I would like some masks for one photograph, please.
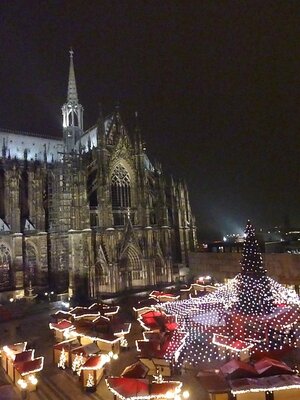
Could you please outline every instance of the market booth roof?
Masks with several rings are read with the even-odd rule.
[[[149,381],[146,379],[124,378],[125,377],[112,377],[106,379],[107,384],[111,391],[122,399],[129,399],[134,397],[136,399],[142,399],[149,396]]]
[[[221,347],[222,347],[238,352],[249,349],[254,346],[252,343],[245,341],[233,338],[233,337],[226,336],[218,334],[214,334],[213,339],[213,343]]]
[[[139,310],[140,309],[149,307],[154,306],[158,304],[158,300],[154,298],[148,298],[146,299],[140,300],[136,302],[135,306],[133,307],[135,310]]]
[[[109,305],[102,303],[93,303],[89,308],[89,310],[97,312],[99,312],[104,315],[107,316],[111,316],[116,314],[119,312],[120,308],[121,307],[113,305]]]
[[[62,350],[69,351],[77,348],[81,346],[79,341],[75,338],[71,338],[73,339],[66,340],[62,342],[58,343],[53,346],[54,349],[58,350]]]
[[[223,374],[226,378],[235,379],[250,377],[254,377],[258,376],[258,374],[255,368],[251,365],[247,363],[240,361],[241,360],[232,359],[232,360],[223,365],[220,369]]]
[[[278,375],[289,374],[293,374],[293,372],[291,368],[287,366],[284,362],[280,361],[267,357],[265,357],[254,364],[254,366],[260,376],[269,376]]]
[[[250,392],[258,392],[271,391],[293,389],[299,389],[299,399],[300,397],[300,377],[293,375],[276,375],[271,377],[251,378],[231,380],[230,379],[229,383],[231,387],[231,393],[236,394]]]
[[[137,362],[133,364],[126,367],[123,371],[121,375],[122,377],[131,378],[144,378],[146,377],[149,370],[149,368],[140,361],[137,361]]]
[[[82,367],[83,370],[87,370],[85,369],[92,370],[97,370],[103,368],[104,365],[108,362],[109,358],[107,355],[102,354],[100,355],[94,355],[89,358]]]
[[[32,360],[34,357],[34,350],[26,350],[22,352],[15,355],[14,362],[15,363],[23,362]]]
[[[27,342],[23,342],[14,344],[10,345],[7,345],[3,347],[3,350],[6,354],[14,359],[15,359],[16,354],[20,353],[26,350],[27,344]]]
[[[167,381],[149,383],[148,379],[139,379],[119,377],[110,377],[106,379],[106,382],[111,391],[122,400],[133,399],[138,400],[149,399],[165,399],[171,397],[167,397],[170,393],[174,396],[170,398],[175,398],[176,393],[180,391],[182,384],[181,382],[173,381],[165,382]]]
[[[37,358],[32,360],[19,363],[16,363],[15,366],[16,370],[23,376],[41,371],[43,369],[44,357],[39,357]]]
[[[64,331],[68,329],[74,328],[74,327],[73,323],[65,319],[61,320],[57,323],[50,323],[49,325],[50,329],[52,329],[60,331]]]
[[[72,351],[73,354],[81,354],[85,356],[86,357],[92,354],[95,354],[100,352],[100,350],[96,343],[91,343],[84,346],[80,346],[76,348],[75,347]]]
[[[229,392],[230,388],[227,380],[225,380],[224,376],[221,374],[213,372],[205,372],[201,371],[196,375],[199,380],[202,386],[210,393],[225,393]]]

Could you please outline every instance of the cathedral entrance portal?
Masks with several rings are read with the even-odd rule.
[[[129,246],[126,250],[125,254],[121,257],[120,262],[120,288],[123,290],[129,290],[133,288],[138,287],[143,285],[143,267],[142,262],[137,251],[133,246]]]

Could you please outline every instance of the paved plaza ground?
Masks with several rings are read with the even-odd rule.
[[[53,333],[49,328],[49,316],[56,310],[48,306],[36,314],[29,315],[23,318],[0,323],[0,346],[15,343],[21,341],[28,341],[29,345],[36,349],[35,356],[45,356],[44,370],[39,375],[39,380],[38,391],[28,394],[27,400],[76,400],[83,399],[113,400],[113,394],[107,389],[104,377],[100,382],[95,393],[87,393],[82,390],[77,376],[72,374],[70,369],[63,371],[59,369],[53,363],[52,350],[54,342]],[[125,367],[136,361],[137,353],[134,340],[142,338],[142,331],[139,324],[134,320],[129,340],[129,350],[125,351],[121,353],[118,360],[112,362],[107,370],[107,375],[117,376],[122,372]],[[208,400],[208,396],[201,387],[198,381],[192,373],[185,373],[179,377],[175,376],[171,378],[181,380],[184,384],[185,388],[190,390],[190,400]],[[0,366],[0,382],[6,382],[12,384],[2,368]],[[16,399],[22,398],[20,393],[15,387]]]

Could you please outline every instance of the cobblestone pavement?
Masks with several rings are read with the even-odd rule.
[[[82,399],[113,400],[113,395],[107,388],[104,378],[101,380],[95,393],[85,393],[81,388],[78,377],[74,375],[70,369],[63,371],[59,369],[53,364],[52,357],[52,348],[54,343],[53,334],[49,328],[49,315],[55,311],[53,310],[45,310],[39,314],[32,315],[21,319],[3,323],[0,324],[0,346],[26,340],[32,347],[36,349],[35,356],[45,356],[44,370],[39,375],[39,379],[38,390],[27,395],[27,400],[76,400]],[[129,350],[125,351],[121,353],[118,360],[112,362],[107,371],[108,375],[118,376],[126,366],[136,361],[136,355],[135,340],[141,337],[141,329],[138,323],[134,322],[132,326],[132,330],[129,339]],[[208,400],[207,394],[203,391],[196,378],[190,374],[184,374],[179,377],[171,377],[183,381],[184,385],[191,393],[190,400]],[[0,366],[0,381],[11,383]],[[18,389],[14,388],[18,400],[22,398]]]

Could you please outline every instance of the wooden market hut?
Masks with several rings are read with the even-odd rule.
[[[149,368],[139,360],[136,362],[126,367],[121,374],[121,377],[132,378],[139,378],[143,379],[147,377],[149,370]]]
[[[35,358],[33,349],[26,349],[27,345],[27,342],[23,342],[15,344],[4,346],[2,350],[2,365],[5,371],[14,384],[18,384],[21,382],[26,385],[26,390],[31,391],[36,390],[37,380],[35,374],[43,369],[44,361],[44,357],[39,357]]]
[[[96,355],[100,353],[100,350],[96,343],[93,342],[86,345],[77,347],[72,349],[70,353],[70,365],[71,367],[76,357],[82,355],[83,359],[83,362],[86,362],[90,356],[91,355]]]
[[[10,364],[13,364],[16,354],[20,353],[25,351],[27,347],[27,342],[23,342],[15,344],[3,346],[1,354],[1,360],[2,366],[7,374],[10,367]]]
[[[62,342],[58,343],[53,346],[53,360],[54,364],[58,365],[60,363],[61,357],[62,352],[64,352],[65,362],[65,367],[70,367],[70,369],[72,365],[71,356],[72,349],[73,350],[79,347],[80,347],[80,342],[76,339],[78,338],[74,338],[72,339],[66,340]]]
[[[66,335],[72,331],[74,331],[75,327],[73,323],[71,321],[64,319],[56,323],[54,322],[49,324],[50,329],[53,330],[55,339],[58,341],[61,341],[67,338]]]
[[[83,388],[87,390],[94,391],[96,387],[100,381],[104,373],[105,364],[109,361],[109,356],[103,354],[99,354],[88,358],[81,368],[81,380]]]
[[[20,381],[18,380],[23,380],[26,382],[27,386],[27,391],[32,392],[30,391],[35,391],[37,387],[38,381],[35,377],[35,374],[43,369],[44,361],[44,357],[38,357],[27,361],[15,363],[14,376],[14,381],[16,384]]]
[[[248,378],[232,380],[229,380],[229,384],[231,388],[231,393],[234,395],[236,400],[288,400],[299,400],[300,396],[300,377],[295,375],[288,375],[277,375],[270,377]]]
[[[114,395],[116,399],[128,400],[133,399],[143,399],[143,398],[151,400],[158,399],[168,399],[173,400],[177,397],[181,390],[182,384],[183,383],[175,381],[161,382],[151,382],[147,379],[142,379],[119,377],[109,377],[106,379],[106,383],[109,389]]]

